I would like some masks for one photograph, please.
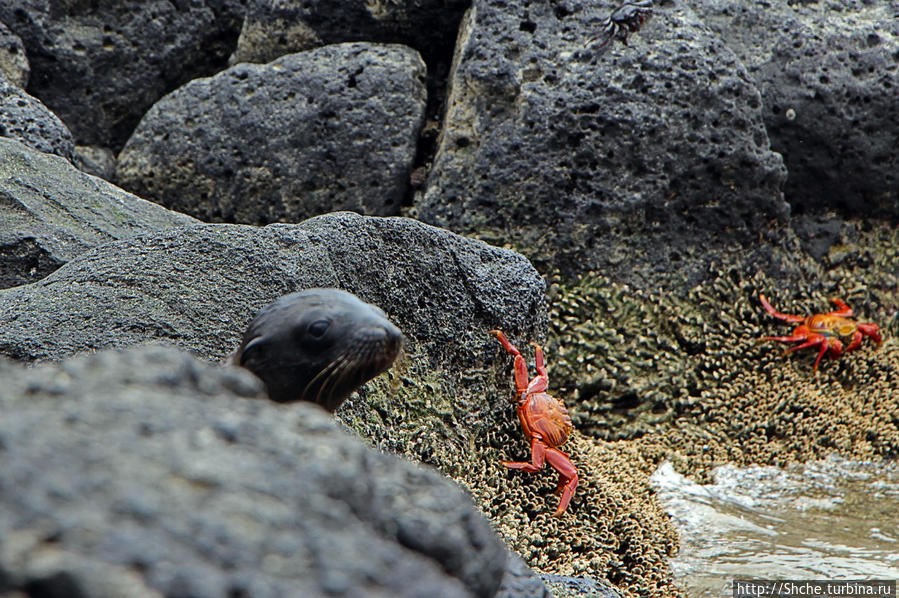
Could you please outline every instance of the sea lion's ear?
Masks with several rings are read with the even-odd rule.
[[[262,336],[259,336],[252,339],[242,348],[239,361],[239,365],[243,366],[252,361],[261,357],[264,352],[264,348],[267,344]]]

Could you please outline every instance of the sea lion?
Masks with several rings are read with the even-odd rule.
[[[355,389],[389,368],[405,342],[402,334],[379,307],[364,302],[351,293],[333,288],[313,288],[283,296],[261,310],[249,324],[240,346],[228,359],[228,363],[249,369],[264,382],[270,399],[279,402],[312,401],[333,413]]]

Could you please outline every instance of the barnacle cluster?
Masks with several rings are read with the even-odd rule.
[[[610,280],[591,272],[581,277],[574,285],[564,285],[557,278],[550,288],[551,303],[550,317],[552,332],[547,348],[548,358],[552,363],[551,378],[563,396],[570,397],[569,408],[578,429],[608,440],[635,438],[652,431],[657,423],[671,420],[678,401],[687,401],[696,387],[696,373],[688,367],[682,355],[698,352],[704,347],[703,322],[700,312],[686,302],[668,296],[668,304],[640,290]]]
[[[673,585],[665,560],[676,553],[677,539],[667,517],[655,503],[647,479],[651,472],[635,448],[624,443],[598,442],[576,433],[565,446],[577,464],[581,482],[565,517],[553,517],[555,475],[549,472],[544,477],[504,474],[499,492],[482,485],[471,490],[508,544],[536,569],[566,575],[606,578],[620,589],[643,595],[672,595]],[[515,443],[510,450],[528,450]]]
[[[582,480],[565,517],[554,518],[556,474],[550,467],[537,476],[510,471],[500,464],[501,460],[529,458],[530,453],[515,413],[510,363],[499,351],[495,366],[487,370],[466,371],[463,384],[458,373],[433,371],[425,359],[411,355],[397,367],[368,384],[362,395],[351,398],[337,414],[346,425],[378,447],[433,465],[465,487],[511,549],[517,551],[535,570],[611,581],[624,595],[669,596],[676,592],[665,560],[676,552],[676,533],[665,514],[654,501],[648,479],[658,462],[648,455],[652,449],[640,450],[626,442],[603,443],[575,432],[564,447],[576,463]]]
[[[550,335],[545,345],[551,393],[567,405],[577,430],[563,447],[577,466],[582,481],[564,518],[554,518],[556,474],[550,469],[534,476],[502,468],[500,460],[525,459],[530,455],[512,401],[510,360],[498,349],[496,360],[481,369],[437,372],[425,358],[414,355],[371,384],[338,413],[350,427],[377,446],[433,465],[465,487],[510,547],[540,572],[610,580],[626,596],[669,596],[677,593],[666,561],[677,549],[676,535],[669,520],[656,503],[647,479],[665,458],[701,482],[714,466],[725,463],[778,465],[824,457],[833,452],[860,459],[899,455],[899,324],[895,300],[899,286],[899,230],[887,227],[859,228],[854,241],[832,247],[821,263],[798,257],[807,283],[800,288],[761,272],[751,264],[730,264],[692,289],[638,290],[591,272],[574,281],[553,278],[550,288]],[[790,330],[764,312],[757,299],[762,291],[785,313],[828,311],[830,296],[841,296],[863,320],[880,324],[886,341],[879,349],[867,340],[858,351],[822,363],[818,376],[811,371],[815,355],[800,352],[784,359],[780,345],[756,342],[759,336]]]
[[[858,231],[857,242],[834,246],[822,264],[807,259],[802,265],[809,284],[804,288],[784,288],[781,282],[759,272],[747,274],[746,263],[719,270],[707,281],[683,292],[641,292],[590,273],[569,285],[556,280],[550,318],[553,328],[547,354],[554,366],[549,375],[563,381],[571,399],[568,404],[578,430],[599,438],[638,438],[650,434],[682,471],[703,476],[711,467],[725,462],[779,464],[823,457],[833,451],[856,459],[899,454],[899,395],[896,391],[899,362],[898,325],[896,313],[899,232],[886,226]],[[801,352],[783,359],[781,346],[757,343],[761,335],[786,333],[790,330],[760,309],[758,293],[773,294],[782,310],[797,314],[831,310],[828,297],[840,296],[851,305],[861,320],[878,322],[884,330],[886,341],[879,350],[868,340],[860,349],[837,360],[825,360],[817,377],[812,370],[813,355]]]
[[[463,395],[449,390],[446,375],[428,368],[423,357],[407,356],[385,374],[369,383],[360,398],[354,397],[337,414],[351,429],[381,450],[407,456],[441,469],[446,474],[455,478],[470,460],[471,444],[480,431],[477,427],[468,428],[464,423],[470,416],[487,406],[468,393]],[[481,427],[487,426],[487,422],[480,422]],[[366,405],[357,405],[362,399]]]

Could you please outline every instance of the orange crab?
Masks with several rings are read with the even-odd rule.
[[[556,493],[562,495],[554,516],[561,516],[566,510],[578,484],[577,470],[567,454],[558,449],[567,439],[573,428],[571,419],[562,403],[545,392],[548,386],[548,378],[542,348],[535,346],[535,361],[537,376],[529,380],[527,366],[520,352],[500,330],[493,330],[489,332],[496,337],[506,351],[514,356],[513,367],[517,401],[517,412],[525,434],[531,443],[532,458],[530,462],[501,462],[505,467],[533,473],[539,471],[547,461],[560,475]]]
[[[759,339],[761,341],[802,342],[802,344],[786,349],[785,354],[807,348],[819,346],[817,358],[812,369],[816,372],[820,362],[826,353],[833,359],[839,358],[843,351],[843,342],[849,342],[844,351],[853,351],[861,345],[864,336],[871,337],[878,346],[882,343],[878,325],[871,323],[861,323],[851,319],[854,314],[853,310],[841,300],[836,298],[831,299],[838,309],[828,313],[805,316],[784,314],[776,311],[763,294],[758,295],[762,305],[769,314],[783,321],[801,324],[795,328],[791,336],[774,337],[766,336]]]

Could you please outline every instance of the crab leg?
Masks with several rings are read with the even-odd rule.
[[[502,465],[511,469],[517,469],[532,473],[536,472],[543,468],[545,461],[545,456],[547,449],[551,451],[538,436],[533,436],[531,442],[531,446],[532,458],[531,462],[519,462],[503,461]]]
[[[520,402],[524,400],[526,395],[529,391],[528,376],[527,367],[524,359],[520,354],[516,354],[514,360],[514,378],[517,392]]]
[[[535,346],[535,358],[538,375],[529,381],[526,363],[523,357],[517,348],[513,345],[502,331],[496,330],[491,330],[490,333],[496,337],[506,351],[514,356],[514,374],[516,389],[519,397],[525,393],[531,394],[545,391],[548,387],[548,379],[544,359],[543,351],[539,346]]]
[[[829,354],[831,358],[835,359],[839,358],[843,351],[843,346],[842,342],[838,339],[834,338],[829,341],[828,345]]]
[[[880,328],[876,324],[866,323],[858,323],[857,328],[864,334],[872,338],[878,345],[882,344],[883,340],[879,332]]]
[[[547,371],[545,366],[544,355],[542,349],[539,345],[535,345],[535,365],[538,375],[545,377],[547,377]]]
[[[858,348],[861,344],[863,340],[863,334],[860,330],[856,330],[856,332],[852,336],[852,338],[845,350],[848,352],[852,351]]]
[[[562,515],[568,506],[578,484],[579,478],[575,467],[568,456],[560,450],[546,446],[540,438],[536,437],[532,438],[532,462],[501,462],[506,468],[516,469],[531,473],[541,470],[547,462],[560,474],[556,493],[561,493],[560,503],[555,513],[557,517]]]
[[[560,517],[567,508],[577,486],[579,478],[575,467],[566,454],[556,449],[550,448],[546,450],[546,459],[549,463],[560,475],[557,491],[562,493],[559,505],[554,515]]]
[[[768,336],[762,337],[758,339],[758,342],[766,341],[789,342],[794,342],[805,341],[809,338],[808,335],[795,335],[793,336],[778,336],[780,337]]]
[[[507,337],[502,331],[498,330],[491,330],[490,334],[496,337],[501,344],[505,350],[511,354],[518,356],[520,353],[516,347],[511,343]]]
[[[528,393],[537,393],[546,391],[548,387],[548,376],[545,364],[543,351],[539,345],[535,345],[535,364],[538,375],[531,380],[527,390]]]
[[[817,371],[820,362],[829,349],[829,344],[827,338],[821,335],[811,335],[806,342],[788,349],[784,351],[784,355],[792,353],[802,349],[819,345],[821,345],[818,356],[814,363],[813,370]],[[843,349],[841,345],[839,349]]]
[[[851,318],[854,314],[853,309],[840,299],[836,298],[833,298],[829,300],[836,305],[839,309],[828,314],[830,315],[847,318]]]
[[[824,343],[823,350],[826,350],[826,341],[825,337],[818,335],[813,336],[815,337],[810,337],[807,341],[799,345],[794,346],[785,350],[784,353],[785,355],[810,347],[820,345]]]
[[[490,333],[496,337],[506,351],[514,356],[514,362],[513,369],[517,395],[522,398],[525,393],[529,392],[529,377],[526,363],[523,357],[516,347],[512,344],[503,332],[498,330],[491,330]]]
[[[813,371],[816,372],[820,363],[822,359],[828,351],[830,349],[828,341],[826,339],[822,339],[821,344],[821,348],[815,361],[813,367]],[[838,349],[835,347],[833,348],[841,353],[842,349],[842,345],[840,344]],[[838,353],[833,357],[836,357],[840,354]]]
[[[768,313],[774,317],[787,322],[796,323],[803,322],[806,318],[805,316],[801,316],[786,314],[777,311],[769,302],[762,293],[758,296],[763,307]]]

